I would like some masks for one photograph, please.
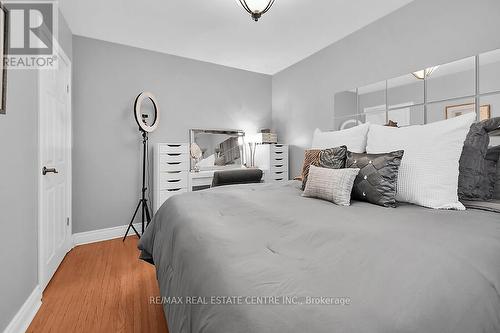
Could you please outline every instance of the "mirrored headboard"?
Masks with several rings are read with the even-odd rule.
[[[216,170],[230,168],[240,168],[244,163],[243,144],[245,133],[241,130],[197,129],[190,129],[190,136],[191,171]]]
[[[345,129],[366,122],[377,124],[386,124],[390,121],[397,122],[398,126],[404,126],[430,123],[446,119],[470,112],[477,112],[478,120],[500,117],[500,49],[444,64],[431,66],[419,71],[365,86],[335,94],[334,105],[334,130]],[[496,142],[500,137],[492,138]]]

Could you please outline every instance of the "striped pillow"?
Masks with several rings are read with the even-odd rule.
[[[309,171],[309,176],[302,196],[307,197],[323,199],[342,206],[350,206],[351,193],[354,181],[360,170],[352,168],[340,169],[321,168],[311,165]]]
[[[294,179],[302,181],[302,190],[304,189],[307,179],[309,171],[309,168],[311,164],[315,164],[318,162],[320,153],[322,151],[319,149],[310,149],[305,151],[304,156],[304,161],[303,163],[301,175]]]

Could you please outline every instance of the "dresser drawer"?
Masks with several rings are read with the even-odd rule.
[[[159,155],[160,161],[162,160],[175,161],[188,161],[189,163],[189,156],[188,154],[174,153],[163,153]]]
[[[285,175],[271,175],[267,180],[272,183],[273,182],[284,182],[288,180],[288,176],[285,177]]]
[[[163,144],[159,146],[159,153],[162,154],[187,154],[189,153],[188,146],[187,144]]]
[[[278,158],[286,160],[288,159],[288,151],[277,151],[275,152],[271,152],[270,156],[271,160],[277,159]]]
[[[287,154],[282,154],[284,155],[280,155],[272,157],[271,156],[271,161],[270,161],[272,165],[281,164],[287,165],[288,163],[288,158]]]
[[[160,176],[159,186],[160,186],[159,190],[171,189],[182,188],[187,188],[187,182],[188,184],[187,176],[187,172],[180,172],[178,173],[161,173]]]
[[[288,170],[286,163],[277,163],[273,164],[272,163],[270,170],[272,172],[284,172]]]
[[[158,207],[162,205],[164,201],[171,197],[172,196],[178,194],[185,193],[188,191],[187,188],[177,188],[175,189],[163,190],[159,191],[159,200]]]
[[[189,162],[186,158],[181,155],[182,156],[170,157],[160,156],[159,166],[160,170],[159,169],[160,172],[171,171],[187,171],[189,168]]]
[[[275,145],[271,145],[271,154],[275,153],[279,154],[280,153],[284,153],[288,152],[288,147],[287,145],[277,144],[273,144]]]
[[[185,154],[175,153],[165,153],[159,155],[160,163],[162,163],[162,161],[177,162],[188,162],[189,160],[189,155]]]
[[[283,177],[288,178],[288,171],[286,170],[282,170],[284,171],[270,171],[269,175],[274,178],[278,178]]]
[[[211,186],[213,179],[213,175],[212,175],[208,177],[193,177],[191,180],[191,186],[195,187],[204,186]]]
[[[288,180],[288,172],[285,168],[285,170],[271,170],[269,173],[268,178],[272,179],[274,180],[283,178],[284,180]]]

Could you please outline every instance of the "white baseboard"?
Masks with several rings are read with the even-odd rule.
[[[120,226],[103,229],[96,230],[78,233],[73,234],[73,242],[74,246],[92,243],[102,241],[114,239],[123,237],[129,225]],[[135,223],[134,226],[139,233],[141,232],[141,223]],[[135,235],[135,232],[131,229],[128,235],[130,236]]]
[[[2,333],[21,333],[26,331],[41,305],[42,292],[38,284],[26,300],[4,331]],[[128,227],[128,225],[121,226],[97,230],[73,234],[73,242],[74,246],[86,244],[123,237]],[[141,224],[137,223],[133,225],[140,233]],[[129,230],[129,235],[135,235],[132,229],[130,232]]]
[[[18,333],[25,332],[39,309],[42,303],[41,304],[42,293],[38,284],[33,291],[26,300],[4,331],[4,333]]]

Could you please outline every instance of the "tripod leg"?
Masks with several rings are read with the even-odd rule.
[[[126,238],[130,229],[131,227],[137,235],[139,238],[140,236],[139,234],[133,225],[133,222],[135,218],[139,208],[141,205],[142,201],[139,201],[139,203],[136,208],[132,218],[130,222],[126,232],[124,236],[122,241],[125,241]]]
[[[144,234],[145,224],[145,199],[140,200],[142,201],[142,220],[141,218],[142,224],[142,233],[140,234]]]
[[[139,239],[140,237],[139,232],[137,230],[132,223],[131,227],[135,233],[138,237]]]

